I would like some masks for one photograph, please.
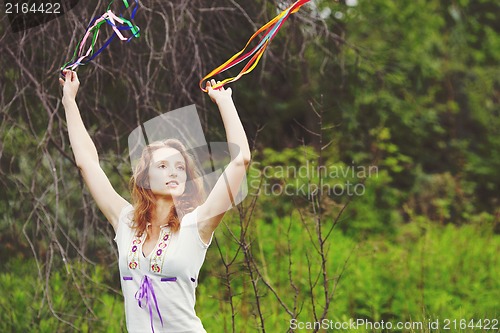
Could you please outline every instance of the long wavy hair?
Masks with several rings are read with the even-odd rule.
[[[151,163],[153,152],[162,148],[172,148],[178,150],[185,160],[186,170],[187,177],[184,192],[181,196],[175,199],[176,203],[171,209],[165,222],[170,227],[173,232],[177,232],[180,228],[180,219],[201,204],[204,198],[204,187],[200,172],[196,166],[193,156],[188,153],[184,145],[178,139],[166,139],[168,140],[153,142],[144,148],[140,159],[134,170],[133,175],[130,181],[130,188],[134,210],[133,219],[134,223],[133,225],[138,235],[142,235],[146,230],[148,225],[152,220],[152,215],[156,207],[156,198],[150,188],[149,181],[149,170]]]

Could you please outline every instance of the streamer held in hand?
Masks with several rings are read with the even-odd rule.
[[[64,77],[63,71],[66,69],[75,70],[78,66],[87,64],[103,51],[117,35],[121,41],[128,42],[133,38],[136,38],[140,36],[139,27],[133,24],[132,21],[135,17],[139,5],[138,0],[134,0],[134,4],[130,5],[128,0],[123,0],[125,10],[131,10],[130,19],[126,19],[122,15],[118,16],[110,9],[113,1],[110,2],[105,13],[101,16],[93,19],[88,26],[84,35],[77,45],[72,58],[61,67],[61,73]],[[113,31],[113,33],[103,45],[96,51],[96,47],[100,31],[103,25],[109,25]],[[122,33],[125,31],[130,31],[131,36],[127,37]],[[86,51],[85,46],[90,39],[90,45]]]
[[[201,79],[199,83],[200,89],[205,92],[208,92],[203,83],[207,80],[241,63],[250,58],[246,64],[237,76],[222,80],[212,87],[214,90],[220,88],[228,83],[237,81],[244,75],[249,73],[256,67],[268,45],[277,34],[290,15],[296,13],[302,6],[311,0],[298,0],[292,5],[263,26],[251,36],[244,48],[228,60]],[[265,32],[258,45],[245,54],[243,54],[253,40],[253,39]]]

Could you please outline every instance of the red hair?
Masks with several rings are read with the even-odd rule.
[[[204,187],[200,172],[196,166],[193,156],[187,152],[185,147],[178,139],[169,139],[162,141],[158,141],[150,144],[144,148],[140,159],[134,170],[133,175],[130,181],[130,187],[134,209],[133,222],[134,220],[134,227],[137,231],[138,235],[142,235],[151,221],[153,212],[156,206],[156,198],[149,186],[149,169],[153,153],[155,151],[162,148],[172,148],[178,150],[184,158],[186,169],[187,178],[184,193],[178,198],[176,198],[176,205],[173,205],[169,213],[165,222],[170,227],[173,232],[177,232],[180,228],[180,221],[179,216],[183,216],[193,210],[202,203],[204,196]]]

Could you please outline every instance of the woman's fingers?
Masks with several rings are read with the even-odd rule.
[[[67,71],[66,79],[70,81],[69,82],[77,84],[79,84],[79,80],[76,72],[74,71]]]
[[[211,79],[206,81],[206,87],[207,91],[211,93],[213,90],[228,93],[230,96],[232,92],[231,88],[226,88],[223,86],[221,81],[215,81],[215,79]]]
[[[69,80],[70,82],[77,81],[78,81],[77,73],[75,71],[69,70],[63,70],[63,73],[65,80]]]

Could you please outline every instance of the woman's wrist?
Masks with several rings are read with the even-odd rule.
[[[218,98],[217,97],[216,104],[219,106],[227,104],[234,104],[232,97],[233,96],[222,96]]]
[[[76,103],[76,101],[75,97],[73,97],[63,96],[62,101],[63,106],[70,105],[68,104]]]

